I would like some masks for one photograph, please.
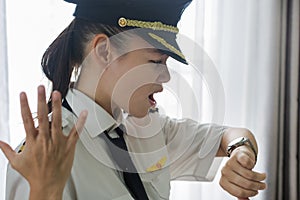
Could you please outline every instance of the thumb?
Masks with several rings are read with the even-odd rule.
[[[4,142],[0,140],[0,148],[5,155],[6,157],[9,161],[11,163],[13,159],[14,159],[16,155],[15,151],[11,148],[11,146]]]

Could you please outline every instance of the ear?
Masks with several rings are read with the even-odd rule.
[[[95,54],[99,61],[105,64],[108,64],[110,61],[110,53],[111,49],[109,37],[107,35],[103,34],[97,34],[93,40],[93,46]]]

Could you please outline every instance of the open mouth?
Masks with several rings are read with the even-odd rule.
[[[150,101],[151,106],[155,106],[156,104],[156,100],[154,98],[154,93],[153,93],[148,96],[149,103]]]
[[[157,103],[154,97],[154,94],[158,93],[163,91],[163,87],[161,85],[160,87],[153,91],[151,92],[153,93],[149,94],[148,99],[149,102],[152,107],[155,107]]]

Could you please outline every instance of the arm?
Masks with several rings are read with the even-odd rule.
[[[64,188],[71,171],[75,150],[76,143],[78,139],[78,133],[82,130],[87,114],[86,112],[82,112],[77,123],[70,132],[68,136],[63,135],[61,127],[61,98],[59,92],[53,92],[52,96],[53,104],[52,122],[50,126],[48,119],[48,110],[46,102],[45,91],[44,87],[40,86],[38,89],[38,117],[39,127],[35,128],[31,113],[25,93],[21,93],[20,97],[22,120],[23,118],[24,126],[26,133],[26,146],[21,153],[15,153],[9,145],[1,141],[0,142],[0,147],[9,161],[12,167],[20,173],[28,182],[30,186],[30,200],[42,199],[41,197],[46,200],[54,200],[62,199],[62,196]]]
[[[259,173],[252,170],[256,163],[256,155],[258,151],[257,143],[253,134],[249,130],[241,128],[228,128],[225,132],[222,138],[220,146],[218,151],[217,156],[227,156],[227,148],[230,142],[237,138],[241,137],[245,137],[249,139],[253,147],[250,145],[243,145],[236,148],[232,151],[229,159],[226,163],[222,170],[222,175],[220,180],[220,184],[222,188],[234,196],[241,200],[254,196],[258,194],[258,190],[262,190],[266,188],[266,184],[262,182],[266,177],[266,173]]]
[[[242,128],[228,128],[224,133],[224,134],[221,141],[220,147],[218,151],[217,156],[227,156],[227,148],[230,142],[237,138],[244,137],[248,138],[253,145],[254,148],[256,153],[258,153],[258,150],[257,143],[254,136],[249,130]],[[255,159],[255,155],[252,149],[250,148],[248,149],[253,152],[249,152],[249,154],[253,159],[253,160]],[[251,156],[252,155],[254,156]]]
[[[213,162],[216,155],[223,135],[227,128],[227,127],[214,124],[201,124],[196,121],[189,119],[183,119],[177,120],[166,117],[164,120],[165,121],[163,130],[166,138],[166,142],[171,165],[170,164],[171,179],[181,180],[208,181],[212,181],[219,167],[220,162]]]

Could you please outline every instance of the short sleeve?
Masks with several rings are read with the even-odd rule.
[[[184,180],[211,181],[214,177],[218,169],[221,162],[221,158],[216,158],[216,154],[219,148],[222,136],[227,127],[214,124],[200,124],[197,122],[190,119],[185,119],[177,120],[164,117],[164,132],[165,134],[167,147],[170,159],[170,171],[172,180]]]

